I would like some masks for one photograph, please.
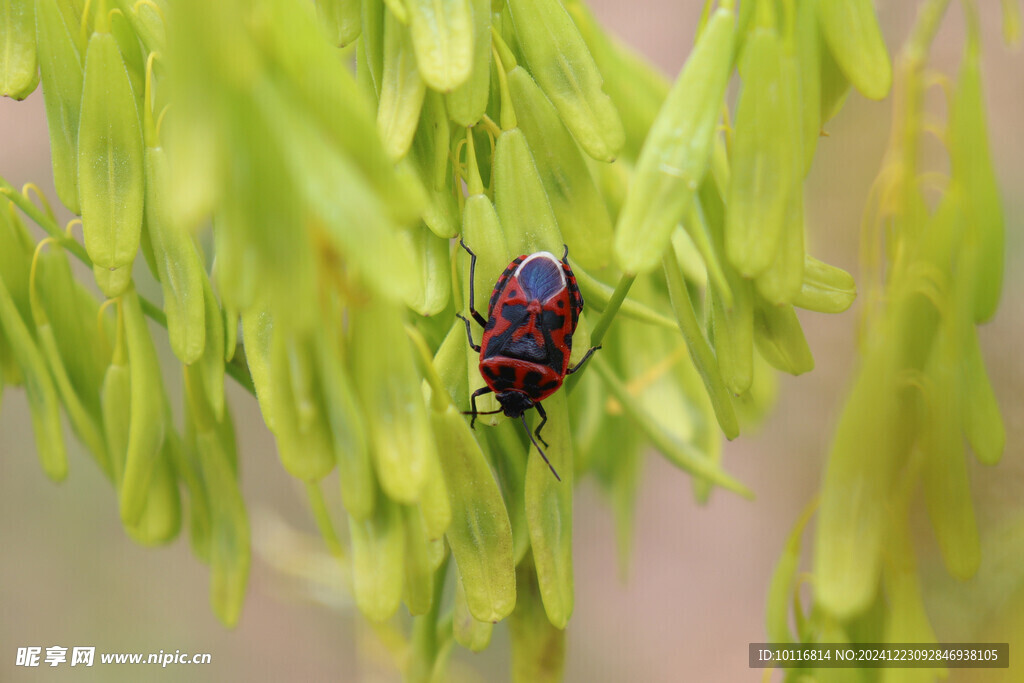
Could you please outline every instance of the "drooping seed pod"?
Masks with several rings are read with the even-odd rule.
[[[376,503],[373,514],[362,522],[350,517],[349,524],[352,552],[353,591],[356,603],[362,613],[370,620],[378,622],[386,620],[395,614],[401,601],[405,572],[405,529],[401,514],[401,506],[378,491],[375,497]]]
[[[78,29],[58,7],[58,3],[45,0],[36,0],[36,31],[39,63],[49,134],[54,181],[58,196],[71,213],[80,214],[78,191],[78,134],[83,84],[83,58],[75,39]]]
[[[533,154],[533,158],[560,231],[569,247],[574,259],[589,268],[599,269],[607,265],[610,255],[613,228],[607,211],[578,147],[560,120],[556,110],[524,68],[517,66],[507,74],[510,95],[517,106],[517,120]]]
[[[223,419],[218,421],[213,414],[200,387],[195,385],[199,380],[194,369],[187,368],[185,377],[186,409],[186,448],[195,450],[193,454],[187,456],[199,463],[210,511],[211,522],[209,552],[209,559],[211,567],[210,600],[214,612],[226,626],[234,626],[239,619],[247,585],[250,562],[250,535],[248,517],[239,484],[235,435],[229,411],[225,411]]]
[[[360,0],[317,0],[316,4],[317,14],[333,45],[337,47],[345,47],[357,39],[361,31]]]
[[[380,98],[377,114],[377,127],[387,153],[395,160],[401,159],[408,151],[416,130],[426,90],[426,85],[419,71],[408,28],[400,23],[391,12],[385,12],[384,25],[383,58]]]
[[[674,249],[670,249],[663,260],[666,278],[672,306],[678,320],[679,328],[688,347],[692,358],[703,380],[721,428],[728,439],[733,439],[740,433],[730,395],[726,387],[718,364],[696,318],[691,300],[674,254]]]
[[[165,436],[166,400],[158,356],[136,293],[133,288],[122,296],[125,338],[128,354],[130,377],[130,417],[123,478],[119,494],[122,521],[130,527],[137,524],[144,510],[148,491]]]
[[[682,220],[706,170],[732,62],[732,48],[734,40],[734,13],[721,7],[714,14],[676,80],[653,125],[638,159],[636,172],[618,219],[614,245],[620,267],[628,273],[647,273],[658,265],[676,225]]]
[[[452,120],[460,125],[468,127],[478,122],[486,110],[490,91],[491,54],[491,0],[470,0],[469,4],[473,23],[473,55],[469,76],[463,83],[444,96],[448,112]]]
[[[60,420],[58,394],[46,366],[46,362],[32,338],[31,333],[17,309],[3,278],[0,276],[0,328],[24,379],[34,431],[36,436],[36,446],[40,461],[46,474],[56,482],[67,476],[67,458]]]
[[[872,0],[818,0],[818,15],[822,33],[832,54],[846,76],[858,91],[870,99],[883,99],[888,93],[892,84],[892,67],[876,16]]]
[[[408,10],[410,32],[419,72],[424,80],[432,89],[442,92],[451,92],[469,78],[474,60],[474,22],[469,0],[407,0],[405,4]]]
[[[453,622],[453,635],[456,642],[473,652],[480,652],[486,649],[490,643],[493,631],[493,623],[476,619],[469,610],[465,589],[460,574],[456,571],[456,580]]]
[[[33,92],[38,84],[39,78],[34,25],[35,21],[33,0],[0,0],[0,95],[17,100],[23,100]]]
[[[562,5],[556,0],[509,0],[508,5],[515,27],[515,33],[533,76],[557,109],[563,121],[586,153],[600,161],[613,161],[624,144],[624,131],[616,107],[602,89],[603,79],[579,31]]]
[[[516,568],[516,581],[518,600],[510,621],[510,632],[513,657],[512,676],[513,683],[527,683],[531,681],[561,681],[565,663],[565,631],[552,624],[546,616],[538,583],[538,579],[531,557],[527,559]]]
[[[976,323],[985,322],[993,316],[997,308],[1002,288],[1005,244],[1005,221],[989,145],[979,62],[980,39],[976,21],[969,25],[968,42],[953,96],[949,122],[950,148],[953,181],[962,187],[970,220],[967,248],[974,257],[975,296],[974,317]]]
[[[852,276],[844,270],[822,262],[805,253],[804,266],[804,277],[800,292],[792,300],[793,306],[821,313],[840,313],[848,309],[856,297],[857,291],[856,284]]]
[[[350,310],[351,348],[351,364],[362,410],[370,417],[368,431],[376,471],[383,490],[393,500],[407,504],[418,503],[427,475],[427,464],[435,449],[434,441],[419,388],[420,381],[402,323],[402,313],[399,307],[379,299],[372,305]]]
[[[558,392],[545,400],[546,409],[551,418],[551,424],[545,432],[548,445],[546,452],[551,467],[560,472],[561,482],[552,477],[548,465],[532,445],[526,468],[525,495],[527,522],[541,599],[548,619],[555,628],[564,629],[572,614],[574,606],[574,592],[572,550],[572,499],[574,466],[566,392]]]
[[[90,38],[86,53],[82,100],[78,137],[78,183],[86,248],[92,261],[98,285],[107,297],[116,297],[126,291],[131,281],[131,266],[139,247],[144,199],[144,158],[142,130],[131,81],[113,34],[98,30]]]
[[[167,196],[169,176],[166,154],[161,146],[146,145],[145,153],[146,199],[145,203],[146,231],[151,241],[158,274],[162,289],[169,337],[172,351],[184,364],[191,364],[200,358],[206,345],[205,309],[204,304],[203,267],[191,236],[173,221],[169,197]]]
[[[796,375],[808,372],[814,368],[814,360],[792,305],[777,305],[769,303],[759,296],[755,294],[754,311],[754,335],[756,345],[762,356],[776,369]]]
[[[765,20],[753,29],[744,48],[741,67],[743,82],[737,105],[733,141],[730,151],[731,173],[726,215],[725,242],[728,259],[745,277],[755,277],[765,271],[775,259],[786,219],[787,208],[803,161],[799,146],[799,122],[793,126],[796,104],[784,84],[783,68],[784,56],[783,42],[772,20]]]

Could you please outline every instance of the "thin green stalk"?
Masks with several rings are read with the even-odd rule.
[[[599,346],[612,321],[622,305],[637,275],[623,274],[610,298],[607,306],[602,313],[590,335],[590,342],[592,347]],[[568,377],[565,384],[567,391],[571,391],[578,383],[584,369]]]

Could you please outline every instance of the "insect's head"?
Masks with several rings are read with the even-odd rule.
[[[534,402],[524,393],[516,390],[501,392],[497,392],[496,397],[501,405],[504,415],[513,418],[519,418],[526,411],[534,406]]]

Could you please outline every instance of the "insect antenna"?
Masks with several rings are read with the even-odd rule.
[[[534,446],[538,451],[553,474],[560,483],[561,479],[554,467],[551,464],[543,450],[534,438],[526,422],[525,414],[521,414],[520,417],[527,434]]]

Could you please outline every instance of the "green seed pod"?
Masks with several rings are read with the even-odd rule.
[[[464,584],[469,612],[479,621],[496,622],[511,614],[516,602],[512,534],[507,512],[497,485],[471,430],[454,406],[449,406],[444,413],[432,412],[432,420],[446,486],[450,497],[452,516],[446,535]]]
[[[340,354],[338,332],[334,323],[328,322],[327,327],[329,333],[324,342],[317,345],[319,353],[320,384],[323,390],[325,407],[331,430],[339,471],[339,477],[343,504],[350,515],[360,521],[367,519],[374,509],[374,494],[377,488],[371,462],[364,418],[358,405],[351,376]]]
[[[125,335],[129,359],[130,377],[130,419],[123,480],[120,495],[121,519],[127,526],[135,526],[143,513],[153,474],[165,436],[166,401],[158,356],[137,296],[133,289],[122,297],[124,315]]]
[[[529,452],[529,441],[519,424],[512,420],[502,419],[495,427],[487,430],[487,440],[482,446],[496,474],[512,529],[513,555],[516,566],[522,561],[530,547],[529,531],[527,521],[525,498],[525,486],[527,459]]]
[[[462,240],[477,256],[474,282],[468,283],[469,262],[468,255],[460,248],[457,263],[466,283],[462,290],[462,307],[468,314],[470,286],[482,299],[476,303],[481,314],[487,315],[485,300],[486,293],[490,292],[512,257],[494,205],[484,193],[484,188],[479,175],[473,139],[471,134],[467,134],[467,155],[468,165],[467,184],[469,195],[462,210]],[[463,384],[468,377],[475,390],[479,382],[479,353],[463,343],[465,363],[461,379]],[[492,393],[478,399],[478,411],[487,412],[499,409],[497,401]],[[452,332],[465,341],[465,331],[460,320],[456,322],[460,330]],[[485,423],[496,424],[497,418],[493,416],[484,416]],[[462,394],[451,394],[456,398],[469,396],[469,392]]]
[[[196,438],[192,422],[189,418],[186,422],[186,429],[190,430],[183,441],[174,429],[169,429],[164,446],[177,477],[181,480],[188,492],[190,544],[195,555],[204,562],[209,563],[212,526],[211,502],[208,497],[201,466],[197,453]]]
[[[896,473],[902,464],[912,435],[907,428],[910,421],[898,394],[892,387],[898,372],[894,354],[885,351],[881,333],[874,340],[841,415],[830,451],[821,494],[821,505],[815,531],[814,573],[816,603],[833,615],[843,619],[860,613],[869,605],[875,594],[881,569],[883,543],[887,533],[898,527],[889,518],[890,493]]]
[[[674,248],[665,253],[664,262],[665,274],[671,301],[682,333],[690,352],[691,357],[703,380],[721,428],[728,439],[733,439],[740,433],[730,395],[725,385],[718,363],[705,338],[695,315],[692,303],[674,253]]]
[[[319,392],[319,381],[312,366],[316,359],[315,338],[297,337],[288,338],[286,330],[275,325],[271,343],[269,399],[272,403],[271,411],[274,416],[274,431],[282,464],[290,475],[307,482],[315,482],[327,475],[334,467],[336,459],[333,449],[333,441]]]
[[[162,53],[166,44],[164,14],[167,8],[165,3],[145,2],[134,2],[130,0],[114,0],[114,4],[118,6],[130,24],[132,29],[142,43],[145,53],[157,52]]]
[[[945,564],[950,574],[961,580],[968,580],[976,573],[981,559],[980,546],[970,488],[970,481],[961,431],[961,417],[964,413],[958,369],[962,356],[959,327],[961,323],[951,310],[944,317],[926,371],[927,378],[926,415],[921,421],[920,447],[923,454],[922,481],[929,517]]]
[[[38,270],[34,282],[30,284],[30,299],[37,340],[43,357],[47,362],[56,388],[77,436],[89,449],[108,476],[112,474],[103,433],[102,418],[98,401],[99,377],[95,377],[95,383],[91,387],[94,400],[86,401],[79,395],[74,386],[67,366],[75,364],[79,359],[74,356],[63,357],[57,341],[56,331],[47,310],[61,313],[61,299],[73,304],[76,297],[75,284],[65,257],[59,247],[54,246],[53,251],[37,253],[35,266]],[[79,344],[86,340],[77,338]]]
[[[716,11],[681,71],[653,125],[638,159],[636,172],[618,220],[615,239],[615,249],[620,267],[628,273],[650,272],[659,263],[675,227],[683,218],[706,171],[726,86],[730,75],[734,37],[734,16],[731,10],[721,9]]]
[[[262,415],[269,429],[274,433],[276,426],[276,417],[274,411],[276,400],[272,397],[274,385],[271,379],[271,359],[273,324],[272,315],[264,305],[256,304],[246,309],[242,316],[242,329],[245,358],[253,383]]]
[[[357,39],[361,31],[360,0],[316,0],[317,15],[332,44],[339,48],[347,46]]]
[[[1006,432],[993,389],[990,383],[978,342],[976,331],[970,330],[964,333],[964,347],[962,357],[959,361],[961,372],[959,392],[965,397],[962,403],[962,428],[979,462],[989,465],[995,465],[1000,459],[1005,448]]]
[[[411,615],[422,615],[429,612],[433,604],[433,567],[430,559],[429,540],[422,514],[418,506],[399,506],[404,529],[405,552],[404,573],[404,600]]]
[[[426,85],[419,72],[408,29],[397,20],[392,13],[386,12],[384,22],[383,62],[380,97],[377,115],[377,127],[386,152],[395,160],[401,159],[409,151],[417,126],[426,90]]]
[[[465,360],[467,346],[464,325],[461,320],[456,319],[453,323],[434,357],[433,366],[446,390],[449,400],[459,402],[466,400],[469,395]]]
[[[842,108],[851,90],[851,84],[834,58],[819,31],[818,38],[818,53],[820,57],[819,67],[820,75],[820,124],[823,125],[832,119]]]
[[[738,274],[726,258],[721,258],[722,267],[728,287],[728,296],[714,281],[709,289],[711,320],[708,330],[713,339],[716,356],[722,376],[727,388],[736,396],[741,396],[750,388],[753,378],[753,349],[754,345],[753,328],[753,283]],[[728,180],[708,176],[701,185],[699,195],[704,221],[717,254],[724,255],[724,217],[725,209],[719,187]],[[724,156],[724,144],[717,149]],[[721,166],[727,169],[723,156]]]
[[[512,683],[553,683],[561,681],[565,663],[565,631],[554,626],[545,616],[536,572],[531,557],[518,565],[516,572],[516,581],[519,598],[510,621],[510,630],[512,653]]]
[[[140,46],[139,39],[129,21],[122,11],[115,9],[109,12],[110,30],[116,41],[131,83],[133,94],[135,98],[137,110],[141,121],[143,114],[143,100],[145,89],[145,79],[146,59],[143,54]]]
[[[813,370],[814,360],[793,307],[789,305],[778,306],[767,302],[759,296],[755,296],[754,309],[754,328],[756,345],[762,356],[776,369],[796,375]]]
[[[804,278],[805,240],[803,197],[801,182],[797,179],[790,191],[780,238],[775,259],[756,280],[757,290],[768,302],[779,305],[790,304],[801,291]]]
[[[844,270],[822,262],[809,255],[804,256],[804,277],[800,292],[792,300],[794,306],[808,310],[824,313],[840,313],[848,309],[856,297],[856,284],[852,276]]]
[[[23,375],[35,434],[37,451],[44,470],[53,481],[61,481],[67,474],[67,458],[60,420],[58,394],[46,366],[46,362],[32,339],[32,335],[18,311],[5,282],[5,278],[0,276],[0,328]]]
[[[125,341],[123,301],[117,304],[116,340],[110,363],[105,372],[101,389],[102,415],[112,474],[116,489],[120,491],[123,480],[130,426],[131,402],[131,374]]]
[[[402,518],[400,505],[379,494],[375,496],[377,502],[373,515],[365,521],[358,522],[350,517],[349,524],[352,552],[353,590],[357,606],[370,621],[382,622],[394,615],[400,604],[405,576],[405,528]]]
[[[465,589],[460,575],[457,572],[453,620],[453,634],[456,642],[473,652],[481,652],[487,648],[491,641],[493,630],[493,623],[476,620],[469,610]]]
[[[383,64],[384,27],[384,8],[381,0],[361,0],[361,19],[362,26],[360,43],[365,57],[364,63],[371,82],[373,83],[376,96],[379,100],[381,91]]]
[[[210,589],[211,604],[219,619],[229,627],[237,624],[244,599],[250,563],[250,536],[248,519],[238,480],[236,446],[232,421],[229,412],[225,411],[223,420],[217,423],[200,391],[194,387],[189,391],[194,370],[188,369],[186,377],[186,395],[189,401],[188,417],[193,421],[197,456],[210,505],[212,524],[210,543],[211,582]]]
[[[86,55],[78,139],[78,180],[86,248],[93,263],[97,282],[106,296],[115,297],[125,292],[131,282],[131,266],[139,247],[144,198],[144,160],[142,131],[131,82],[114,36],[106,32],[95,32],[90,39]]]
[[[879,100],[887,96],[892,84],[892,66],[876,17],[872,0],[819,0],[818,5],[819,24],[830,51],[849,81],[867,98]]]
[[[525,499],[528,528],[541,598],[550,623],[558,629],[565,629],[573,610],[574,600],[572,549],[572,493],[574,474],[573,452],[569,427],[569,415],[565,392],[559,392],[545,400],[545,408],[552,419],[545,433],[549,444],[545,451],[551,466],[560,473],[561,482],[553,477],[548,465],[533,448],[527,463],[525,485]]]
[[[126,526],[126,531],[130,537],[138,543],[145,546],[158,546],[168,543],[176,537],[181,528],[181,506],[177,478],[170,462],[166,442],[156,462],[146,497],[144,510],[137,524]]]
[[[509,0],[508,5],[521,49],[538,83],[558,111],[563,121],[586,153],[600,161],[613,161],[624,144],[624,130],[615,106],[602,89],[603,79],[582,37],[566,11],[557,0]]]
[[[613,228],[606,207],[591,177],[583,157],[569,133],[558,118],[558,113],[524,68],[517,66],[507,74],[510,95],[517,104],[517,120],[533,153],[533,158],[558,225],[575,260],[589,268],[600,269],[607,265],[610,255]]]
[[[36,0],[36,39],[50,141],[54,181],[59,198],[72,213],[80,213],[78,191],[78,134],[83,82],[83,59],[75,40],[78,30],[77,26],[67,22],[67,18],[58,7],[58,3],[45,0]]]
[[[775,260],[794,184],[802,165],[802,157],[799,150],[799,127],[793,125],[796,103],[785,86],[783,72],[784,51],[781,38],[771,25],[760,25],[752,30],[743,53],[743,82],[737,105],[734,136],[730,156],[732,176],[729,188],[726,217],[725,244],[729,260],[745,277],[754,277],[765,271]],[[790,134],[797,131],[796,139]]]
[[[491,0],[470,0],[469,5],[472,14],[473,30],[473,52],[471,68],[467,79],[460,85],[445,95],[448,113],[452,120],[460,125],[470,127],[480,120],[486,109],[490,91],[491,41]]]
[[[817,16],[817,0],[804,0],[796,5],[795,30],[796,54],[800,103],[799,109],[802,134],[803,170],[801,177],[806,177],[812,164],[821,129],[822,120],[821,115],[821,54],[822,48]]]
[[[621,118],[625,134],[625,142],[621,154],[628,159],[637,159],[645,139],[669,91],[669,84],[661,73],[642,57],[616,38],[605,32],[586,5],[578,0],[570,0],[565,3],[566,8],[580,32],[604,80],[604,91],[608,93]]]
[[[424,104],[421,118],[410,154],[400,162],[399,166],[411,167],[419,185],[423,186],[427,199],[421,218],[434,234],[447,240],[458,234],[459,216],[459,206],[452,183],[453,177],[449,160],[450,127],[441,96],[431,90]]]
[[[224,348],[225,348],[223,315],[204,269],[200,268],[200,276],[203,293],[205,337],[205,349],[197,361],[205,393],[212,410],[218,421],[222,420],[225,403],[224,377],[225,373]]]
[[[419,501],[427,473],[427,463],[434,455],[434,442],[420,391],[420,380],[404,330],[401,311],[395,306],[384,301],[374,301],[372,305],[350,310],[351,348],[351,365],[362,409],[369,418],[369,435],[377,474],[384,492],[395,501],[410,504]]]
[[[543,250],[560,254],[564,242],[536,166],[527,139],[520,128],[502,131],[497,141],[492,169],[496,210],[511,253],[516,254],[527,254]]]
[[[469,77],[474,58],[474,26],[469,0],[406,0],[411,37],[420,74],[425,82],[433,89],[442,92],[450,92],[465,82]]]
[[[255,37],[261,47],[271,52],[275,64],[285,71],[283,78],[275,79],[275,86],[284,91],[283,100],[298,102],[301,115],[294,125],[309,129],[309,116],[319,123],[322,132],[334,145],[325,147],[328,151],[343,150],[343,156],[355,165],[373,188],[373,193],[383,204],[383,213],[399,224],[407,224],[419,218],[424,202],[419,189],[406,178],[396,176],[393,160],[385,152],[375,121],[375,113],[344,62],[320,37],[311,11],[305,12],[288,0],[275,0],[267,5],[267,19],[254,27]],[[384,27],[382,9],[379,3],[364,2],[363,19],[372,21],[376,7],[378,24],[370,31],[377,34],[377,42],[370,41],[364,31],[362,43],[376,55],[375,74],[375,93],[380,97]],[[408,42],[407,29],[399,24],[398,38]],[[323,136],[313,135],[316,147],[324,150]],[[420,107],[417,103],[412,118],[414,130]]]
[[[33,0],[0,0],[0,95],[17,100],[23,100],[34,91],[39,81],[38,65],[36,52],[34,6]]]
[[[969,35],[967,47],[954,93],[950,115],[950,150],[953,180],[962,187],[970,222],[968,247],[973,254],[975,279],[974,320],[979,323],[989,320],[996,311],[1002,289],[1005,241],[1005,221],[989,145],[979,62],[979,39],[976,26]]]
[[[166,154],[162,147],[146,145],[145,152],[146,199],[145,204],[146,230],[152,242],[155,261],[163,293],[164,308],[172,351],[184,364],[191,364],[202,356],[206,341],[204,278],[203,266],[191,236],[173,222],[167,190],[169,186]]]

